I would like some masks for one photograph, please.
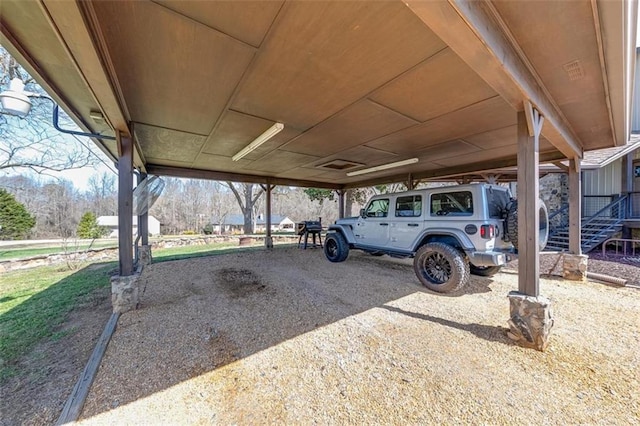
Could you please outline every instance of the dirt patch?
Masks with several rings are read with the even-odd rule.
[[[84,298],[84,303],[69,314],[65,322],[55,333],[55,337],[37,345],[27,356],[19,360],[15,366],[17,374],[1,384],[2,394],[0,403],[1,425],[42,425],[53,424],[57,420],[68,397],[81,374],[111,313],[110,289],[106,287],[95,290]]]
[[[262,281],[259,275],[250,270],[233,268],[225,268],[217,272],[218,278],[226,291],[234,298],[246,297],[252,294],[265,291],[267,287]]]

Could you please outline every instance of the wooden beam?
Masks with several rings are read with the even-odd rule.
[[[565,165],[565,164],[559,161],[557,161],[553,162],[554,165],[563,171],[568,173],[569,169],[569,166]]]
[[[543,135],[568,158],[583,157],[583,145],[556,103],[497,11],[491,3],[467,0],[432,1],[414,0],[404,0],[408,7],[465,62],[517,111],[524,110],[523,99],[530,100],[533,105],[545,118],[549,125],[545,127]]]
[[[106,350],[112,336],[116,328],[117,322],[121,313],[112,313],[81,375],[73,389],[55,425],[63,425],[75,422],[79,418],[85,402],[97,373]]]
[[[570,160],[569,170],[568,174],[569,178],[569,251],[573,254],[578,255],[582,255],[581,246],[581,202],[582,198],[581,193],[581,178],[580,161]]]
[[[534,121],[535,136],[529,136],[526,114],[523,110],[517,114],[518,121],[517,125],[518,149],[518,182],[517,189],[518,211],[518,284],[519,292],[536,298],[539,294],[539,185],[539,132],[541,125]],[[534,116],[533,119],[537,121],[540,117]]]
[[[169,176],[185,178],[202,179],[236,182],[266,184],[268,182],[275,185],[318,188],[329,189],[341,189],[345,186],[338,184],[334,184],[322,182],[282,178],[224,172],[166,166],[159,165],[147,164],[147,173],[162,176]]]
[[[133,213],[132,205],[133,181],[133,145],[131,137],[122,134],[118,131],[117,136],[117,141],[121,155],[118,161],[118,234],[119,258],[119,272],[120,276],[129,276],[134,274],[133,265],[132,217]]]

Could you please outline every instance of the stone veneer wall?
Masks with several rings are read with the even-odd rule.
[[[0,261],[0,273],[20,269],[24,269],[48,265],[52,265],[64,263],[68,261],[79,262],[85,262],[117,259],[118,253],[118,248],[104,248],[66,254],[62,253],[47,255],[34,256],[29,258]],[[228,236],[223,236],[190,237],[180,238],[172,238],[164,240],[152,241],[152,248],[165,248],[196,245],[203,245],[227,242],[236,243],[240,244],[240,238],[243,236]],[[287,244],[295,243],[299,240],[297,235],[292,234],[290,235],[272,235],[274,243]],[[250,237],[253,243],[260,243],[264,241],[265,235],[255,235]]]
[[[550,214],[558,210],[568,203],[569,188],[568,187],[568,177],[566,174],[556,173],[545,175],[540,180],[540,197],[546,204]]]

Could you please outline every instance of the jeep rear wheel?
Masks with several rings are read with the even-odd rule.
[[[447,244],[434,242],[426,244],[419,248],[414,258],[414,270],[418,278],[422,284],[431,290],[442,293],[452,292],[458,290],[468,282],[470,272],[468,260],[455,248]]]
[[[501,266],[476,266],[472,264],[470,264],[470,273],[479,276],[490,277],[494,275],[500,271],[501,270]]]
[[[324,250],[325,255],[328,260],[332,262],[343,262],[348,256],[349,251],[349,247],[343,236],[337,232],[333,232],[326,235],[325,239]]]

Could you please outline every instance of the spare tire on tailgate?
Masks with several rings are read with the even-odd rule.
[[[507,210],[505,222],[505,227],[506,235],[517,250],[518,246],[518,205],[517,200],[512,200],[507,206]],[[547,207],[543,201],[539,199],[539,214],[540,218],[539,233],[539,244],[540,250],[543,250],[547,243],[549,232],[549,224]]]

